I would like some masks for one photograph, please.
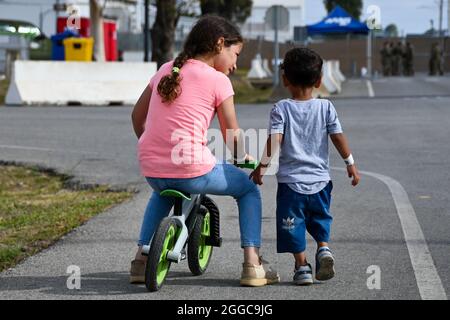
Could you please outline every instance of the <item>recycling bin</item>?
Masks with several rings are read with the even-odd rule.
[[[63,43],[64,39],[70,38],[72,37],[76,37],[80,36],[76,33],[70,30],[65,30],[64,32],[56,34],[52,36],[51,37],[52,47],[51,56],[52,60],[65,60],[65,48]]]
[[[93,38],[68,38],[63,40],[64,45],[65,49],[65,61],[92,61],[93,51],[93,45],[94,43]]]

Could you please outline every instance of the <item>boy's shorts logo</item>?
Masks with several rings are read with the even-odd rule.
[[[294,222],[295,218],[292,218],[292,219],[288,217],[287,219],[282,219],[282,228],[286,230],[290,230],[294,229]]]

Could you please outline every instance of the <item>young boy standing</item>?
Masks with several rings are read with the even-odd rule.
[[[278,183],[277,198],[277,253],[292,253],[295,259],[294,282],[299,285],[308,285],[313,283],[312,268],[306,258],[306,230],[310,233],[317,243],[315,279],[322,281],[328,280],[334,277],[334,258],[328,246],[332,219],[330,211],[331,193],[333,187],[329,172],[328,135],[346,164],[348,175],[352,180],[352,185],[356,187],[360,178],[333,104],[328,100],[314,99],[312,95],[314,88],[319,88],[321,83],[323,59],[315,52],[306,48],[295,48],[288,51],[281,67],[283,71],[283,83],[290,91],[292,98],[279,101],[272,109],[270,117],[270,133],[260,165],[249,176],[259,185],[263,184],[262,179],[274,154],[280,151],[277,179]]]

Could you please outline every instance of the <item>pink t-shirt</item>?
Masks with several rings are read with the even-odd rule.
[[[217,161],[207,146],[207,131],[219,105],[225,100],[234,94],[232,86],[228,77],[205,63],[194,59],[189,59],[180,70],[181,82],[181,94],[170,104],[162,102],[162,98],[157,91],[157,87],[161,78],[171,72],[173,61],[164,64],[152,78],[149,85],[152,90],[148,113],[145,125],[145,130],[138,142],[138,156],[142,175],[147,177],[164,178],[189,178],[201,176],[211,171]]]

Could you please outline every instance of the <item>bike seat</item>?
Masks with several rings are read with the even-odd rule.
[[[171,189],[165,189],[167,190],[163,190],[160,194],[161,196],[174,197],[182,198],[190,201],[191,199],[191,198],[190,194],[182,192],[177,190]]]

